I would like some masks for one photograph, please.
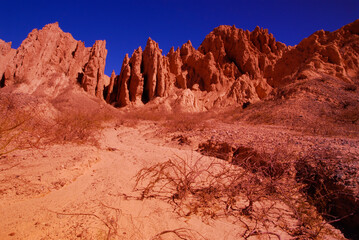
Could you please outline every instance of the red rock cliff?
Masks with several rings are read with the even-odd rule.
[[[294,82],[326,75],[334,77],[341,81],[352,83],[358,82],[359,68],[359,19],[333,32],[318,31],[302,41],[297,46],[289,47],[277,41],[266,29],[256,28],[251,32],[231,26],[219,26],[206,36],[197,51],[189,41],[175,51],[173,47],[165,57],[157,42],[149,38],[143,51],[141,47],[134,51],[130,58],[126,54],[119,76],[113,72],[110,78],[104,75],[104,71],[107,52],[105,41],[97,41],[92,48],[86,48],[83,42],[74,40],[71,34],[62,32],[57,23],[47,25],[41,30],[33,30],[17,50],[11,48],[11,43],[0,42],[0,87],[26,83],[29,93],[53,86],[60,86],[77,82],[90,94],[98,97],[115,106],[121,107],[132,104],[145,104],[156,99],[171,99],[172,103],[191,104],[193,109],[202,110],[217,106],[259,101],[269,95],[272,89]]]
[[[96,41],[95,45],[91,48],[86,48],[83,42],[75,40],[70,33],[64,33],[59,27],[57,23],[47,25],[41,30],[34,29],[22,43],[15,53],[4,62],[2,57],[0,73],[2,77],[2,86],[17,85],[23,83],[27,83],[29,92],[33,92],[39,89],[39,85],[63,84],[64,78],[68,79],[74,83],[78,80],[86,91],[101,98],[102,97],[104,69],[107,51],[105,48],[105,41]],[[62,83],[57,83],[57,79],[61,79]]]

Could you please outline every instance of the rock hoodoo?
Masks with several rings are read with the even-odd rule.
[[[264,71],[266,67],[273,64],[288,48],[283,44],[275,41],[274,37],[265,30],[257,28],[252,32],[240,30],[234,27],[220,26],[207,36],[197,51],[189,41],[176,50],[172,48],[167,56],[163,56],[158,44],[149,38],[144,51],[140,48],[134,52],[129,62],[131,75],[129,79],[129,87],[123,89],[116,94],[122,94],[125,98],[129,97],[129,102],[116,102],[116,98],[112,98],[107,102],[122,106],[131,102],[138,102],[139,97],[144,104],[156,97],[163,97],[173,93],[177,89],[197,89],[205,93],[214,92],[218,93],[217,98],[212,96],[206,99],[212,101],[207,105],[211,108],[215,103],[225,104],[242,103],[250,101],[256,101],[267,96],[272,88],[266,81],[264,77]],[[122,66],[128,69],[128,64]],[[138,85],[143,81],[143,85]]]
[[[94,95],[100,98],[103,98],[104,82],[104,72],[106,61],[107,52],[106,47],[106,41],[96,41],[93,47],[91,48],[88,60],[83,69],[83,79],[79,80],[84,89],[92,95]]]

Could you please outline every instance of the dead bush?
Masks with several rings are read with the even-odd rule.
[[[251,147],[239,146],[233,153],[232,164],[238,165],[248,170],[249,170],[253,173],[262,173],[266,177],[274,179],[281,178],[287,171],[290,167],[290,163],[283,160],[283,154],[276,152],[272,154],[263,153],[265,152],[260,153]],[[285,156],[288,157],[288,155]]]
[[[204,240],[207,238],[205,238],[199,233],[191,229],[183,228],[177,228],[179,229],[170,230],[166,230],[159,233],[150,239],[153,240],[162,240],[164,236],[173,236],[178,238],[179,239],[193,240],[204,239]]]
[[[258,168],[254,174],[252,166],[244,166],[246,162],[242,161],[243,165],[240,167],[218,159],[211,160],[199,158],[195,159],[185,159],[177,157],[141,170],[136,176],[136,183],[135,190],[141,193],[140,199],[149,198],[156,198],[165,200],[172,204],[176,212],[181,216],[188,216],[194,214],[201,216],[204,220],[230,216],[237,219],[237,223],[244,227],[244,231],[238,235],[246,239],[252,236],[261,234],[279,236],[279,235],[270,231],[260,231],[269,228],[281,229],[297,239],[312,237],[319,239],[325,233],[326,227],[314,208],[303,198],[299,191],[300,185],[293,178],[289,177],[290,168],[283,169],[284,173],[271,178],[265,168]]]
[[[123,239],[142,239],[144,238],[140,231],[135,224],[131,215],[125,213],[119,208],[115,207],[99,202],[99,204],[90,209],[87,209],[82,212],[77,208],[75,212],[69,211],[55,211],[49,210],[49,212],[56,214],[58,218],[69,218],[68,222],[68,226],[71,226],[66,233],[65,238],[70,239],[78,238],[83,239],[104,239],[108,240]],[[127,235],[127,230],[130,234]]]
[[[63,143],[70,142],[80,144],[89,143],[94,145],[98,145],[98,136],[104,127],[104,122],[112,120],[112,116],[106,113],[99,110],[90,112],[84,111],[68,110],[64,110],[59,112],[54,119],[54,123],[52,126],[50,138],[52,143]]]
[[[209,174],[208,170],[215,163],[211,163],[207,166],[203,166],[201,162],[201,158],[194,162],[178,157],[177,158],[171,159],[163,163],[159,163],[151,167],[142,169],[136,176],[136,190],[142,192],[142,198],[150,198],[152,197],[170,199],[174,201],[180,200],[184,198],[188,195],[196,192],[199,185],[205,184],[203,177],[206,181],[209,176],[202,176]]]
[[[359,212],[358,179],[358,166],[356,166],[357,159],[353,156],[341,156],[340,153],[330,149],[313,149],[297,160],[295,165],[296,171],[296,180],[304,185],[301,189],[307,197],[310,203],[314,205],[327,221],[331,222],[338,227],[349,237],[357,238],[359,235]]]
[[[206,156],[210,156],[225,160],[231,161],[233,157],[233,152],[234,152],[236,148],[226,142],[218,142],[210,139],[205,142],[198,145],[198,151],[202,154]]]
[[[103,127],[103,123],[107,121],[112,120],[113,116],[105,110],[99,109],[95,111],[75,110],[62,110],[54,117],[45,112],[47,108],[31,96],[20,94],[0,94],[0,156],[18,150],[32,148],[40,148],[48,144],[72,142],[81,144],[88,143],[97,144],[97,136]]]
[[[177,135],[178,136],[174,136],[172,139],[172,141],[177,141],[179,145],[189,145],[191,144],[191,140],[187,137],[182,135]]]
[[[9,96],[1,96],[0,103],[0,156],[7,154],[16,150],[39,147],[40,143],[44,136],[42,128],[38,127],[42,125],[41,119],[39,119],[33,107],[26,105],[19,105],[15,97]]]

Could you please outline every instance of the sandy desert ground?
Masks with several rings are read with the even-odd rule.
[[[272,224],[257,223],[245,214],[240,221],[233,216],[226,216],[202,214],[179,214],[169,199],[162,199],[154,197],[142,198],[140,193],[134,190],[136,175],[141,169],[172,159],[184,159],[189,162],[199,161],[206,163],[216,161],[231,165],[223,160],[202,155],[197,151],[199,143],[206,139],[238,145],[250,146],[261,151],[272,152],[284,146],[293,156],[297,156],[313,146],[325,149],[335,149],[345,154],[359,155],[359,139],[350,139],[338,137],[322,137],[306,135],[275,126],[221,123],[207,120],[204,125],[189,126],[187,130],[170,128],[171,121],[149,121],[143,120],[132,124],[126,123],[121,125],[107,122],[97,137],[99,145],[67,143],[63,144],[52,144],[34,149],[20,150],[1,156],[0,203],[1,208],[0,239],[296,239],[281,228]],[[321,220],[322,224],[333,231],[328,235],[324,230],[320,235],[326,239],[343,239],[342,233]],[[283,214],[288,211],[283,205]],[[294,221],[288,217],[285,221]],[[209,207],[216,211],[214,205]]]

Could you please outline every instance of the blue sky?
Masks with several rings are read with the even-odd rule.
[[[13,42],[13,47],[17,48],[33,28],[41,29],[44,25],[54,22],[58,22],[63,31],[71,33],[75,39],[84,41],[86,46],[92,46],[95,40],[105,39],[107,43],[108,55],[105,73],[110,75],[113,68],[119,74],[123,58],[127,52],[131,57],[132,51],[140,46],[144,47],[149,36],[157,42],[165,55],[172,46],[177,47],[190,40],[196,48],[200,45],[206,35],[219,25],[236,25],[236,27],[252,31],[257,25],[268,29],[274,35],[277,40],[289,45],[296,45],[303,39],[319,29],[333,31],[359,18],[359,0],[335,0],[269,1],[250,0],[192,1],[163,0],[149,1],[108,1],[104,0],[100,1],[69,1],[65,0],[53,1],[24,1],[8,0],[1,3],[0,26],[0,39]]]

